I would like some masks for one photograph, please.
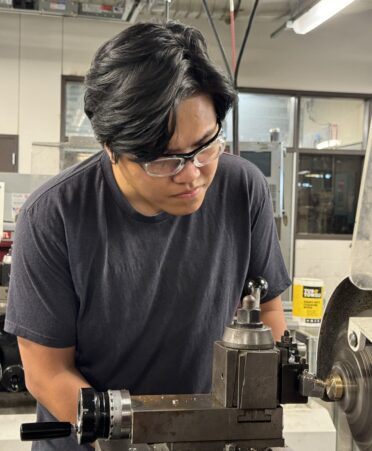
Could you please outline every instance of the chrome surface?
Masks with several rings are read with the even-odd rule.
[[[371,345],[372,341],[372,321],[370,317],[353,317],[349,319],[348,336],[349,340],[349,344],[353,351],[360,351],[364,349],[366,345]]]
[[[326,390],[326,385],[324,381],[320,379],[316,378],[316,376],[304,370],[303,374],[299,378],[300,392],[303,396],[307,396],[321,398],[324,396],[325,388]]]
[[[110,432],[109,439],[127,438],[131,436],[132,422],[131,399],[129,391],[125,390],[110,390],[108,391],[110,406],[110,412],[111,416],[110,427]]]
[[[225,346],[237,349],[246,349],[257,350],[272,349],[274,346],[274,342],[271,330],[271,328],[265,325],[259,328],[239,327],[233,324],[229,326],[226,326],[222,340]]]

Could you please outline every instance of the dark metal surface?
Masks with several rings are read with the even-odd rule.
[[[223,407],[237,407],[243,409],[275,409],[278,404],[278,379],[279,351],[275,349],[259,351],[253,350],[236,350],[228,348],[221,342],[215,342],[214,347],[214,357],[212,387],[212,395],[220,402]]]
[[[275,349],[270,350],[252,351],[246,352],[239,357],[238,395],[239,407],[245,409],[275,409],[278,404],[278,376],[279,352]]]
[[[215,444],[213,449],[209,443],[209,448],[199,448],[196,450],[196,448],[177,448],[169,447],[165,444],[159,444],[151,446],[143,444],[137,445],[133,445],[128,441],[124,440],[112,441],[105,441],[99,440],[96,444],[96,451],[186,451],[222,451],[224,448],[217,448]],[[292,451],[289,447],[271,447],[270,450],[273,451]]]
[[[181,395],[173,396],[167,395],[162,397],[156,396],[140,396],[132,397],[132,442],[137,443],[171,443],[175,444],[181,442],[225,442],[231,440],[252,443],[251,448],[258,440],[266,446],[282,446],[283,442],[282,435],[282,408],[259,410],[245,410],[233,408],[229,409],[223,408],[212,395]]]
[[[108,441],[98,440],[96,443],[96,451],[224,451],[224,446],[215,442],[203,444],[180,444],[176,445],[172,444],[157,444],[153,445],[139,444],[133,445],[127,440],[114,440]],[[269,447],[270,451],[291,451],[291,449],[287,447]],[[238,442],[236,445],[240,447],[241,445],[241,451],[245,451],[250,449]]]
[[[239,352],[237,349],[226,348],[221,341],[214,342],[213,366],[212,381],[212,392],[215,398],[225,407],[232,407],[237,405],[237,389],[236,385],[237,369],[238,356]]]
[[[131,444],[129,440],[111,440],[107,441],[103,440],[99,440],[96,442],[95,451],[132,451],[134,447]],[[141,444],[135,446],[136,451],[154,451],[154,448],[149,445]],[[164,448],[164,451],[168,451],[168,448]]]

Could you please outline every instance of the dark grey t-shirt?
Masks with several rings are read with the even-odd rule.
[[[221,155],[217,172],[200,209],[191,215],[178,217],[163,213],[153,217],[143,216],[130,206],[116,184],[109,160],[105,153],[100,153],[55,177],[29,197],[18,219],[12,262],[12,271],[5,331],[53,348],[76,346],[76,367],[96,390],[128,388],[132,394],[191,393],[208,392],[210,388],[213,341],[221,338],[224,326],[231,321],[239,302],[246,277],[263,276],[269,283],[268,301],[277,296],[290,284],[279,248],[268,186],[260,171],[244,159],[229,155]],[[51,450],[84,449],[73,444],[73,439],[59,439],[52,442],[38,442],[34,449]],[[39,419],[54,420],[42,406],[38,406]]]

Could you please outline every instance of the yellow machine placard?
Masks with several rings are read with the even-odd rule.
[[[297,284],[293,285],[293,316],[302,318],[317,319],[321,319],[323,310],[323,286],[308,286]]]

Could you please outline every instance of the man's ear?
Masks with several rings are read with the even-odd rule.
[[[115,164],[115,161],[112,150],[105,144],[104,145],[104,149],[108,155],[111,163],[114,164]]]

